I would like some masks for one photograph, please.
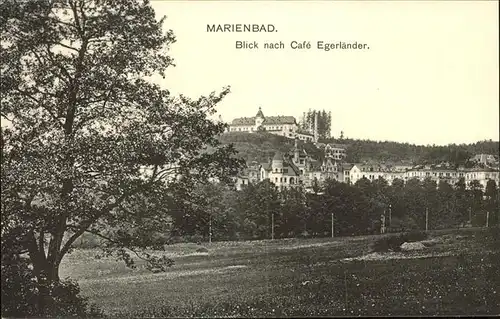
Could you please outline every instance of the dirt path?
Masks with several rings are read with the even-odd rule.
[[[205,274],[218,274],[230,271],[240,270],[248,267],[244,265],[232,265],[234,266],[229,266],[212,269],[186,270],[180,270],[160,273],[154,274],[141,274],[126,276],[105,278],[85,279],[78,280],[78,283],[82,285],[94,283],[109,283],[118,282],[137,283],[146,282],[190,276]]]

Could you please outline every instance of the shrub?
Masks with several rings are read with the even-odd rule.
[[[406,242],[412,242],[421,241],[427,239],[428,237],[427,233],[423,231],[414,230],[404,234],[403,236]]]
[[[376,241],[372,246],[372,250],[375,252],[386,252],[391,250],[394,251],[401,251],[401,245],[405,242],[415,242],[423,240],[427,238],[427,233],[420,231],[411,231],[411,232],[400,234],[392,234],[381,238]]]
[[[1,311],[2,317],[74,317],[83,318],[90,317],[92,318],[103,317],[103,313],[93,305],[89,304],[86,298],[79,295],[80,291],[79,286],[74,282],[68,280],[58,282],[54,284],[44,284],[38,283],[27,259],[17,255],[12,255],[8,256],[2,255],[1,278]],[[38,306],[43,297],[44,304],[43,308]],[[45,291],[46,295],[42,296],[41,291]]]
[[[377,252],[386,252],[391,250],[394,251],[400,251],[401,249],[400,247],[405,241],[402,235],[398,234],[396,234],[392,235],[386,236],[377,240],[372,246],[372,251]]]

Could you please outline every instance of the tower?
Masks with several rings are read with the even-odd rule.
[[[264,117],[263,113],[260,106],[257,114],[255,118],[255,130],[257,130],[262,124],[265,118]]]

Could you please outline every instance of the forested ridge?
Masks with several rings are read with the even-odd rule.
[[[500,150],[499,141],[480,141],[470,144],[451,144],[443,146],[437,145],[417,145],[408,143],[350,139],[324,139],[318,142],[323,143],[338,143],[347,145],[347,162],[378,162],[418,164],[437,164],[443,162],[448,162],[453,164],[462,165],[466,163],[468,159],[477,154],[490,154],[499,156]],[[294,141],[285,137],[263,132],[254,133],[238,132],[223,133],[218,139],[224,144],[233,143],[240,156],[248,162],[254,161],[265,162],[277,151],[286,152],[293,148]],[[299,142],[313,158],[321,160],[324,153],[311,143],[305,143]]]

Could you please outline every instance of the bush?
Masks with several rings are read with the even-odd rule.
[[[392,220],[391,225],[392,226],[388,227],[388,232],[404,232],[416,230],[418,226],[414,219],[410,217],[406,216],[402,216],[404,217],[393,217]]]
[[[398,251],[402,250],[401,249],[400,247],[405,241],[401,234],[394,234],[396,235],[391,235],[378,239],[372,246],[372,251],[377,252]]]
[[[427,238],[427,233],[420,231],[411,231],[411,232],[400,234],[392,234],[381,238],[376,241],[372,246],[372,250],[375,252],[400,251],[401,249],[401,245],[406,242],[415,242],[423,240]]]
[[[80,291],[79,286],[74,282],[68,280],[59,282],[54,284],[44,284],[38,283],[27,259],[17,255],[11,256],[2,255],[1,278],[1,311],[2,317],[74,317],[83,318],[90,317],[92,318],[103,317],[103,313],[93,305],[89,304],[86,298],[79,295]],[[44,302],[43,308],[39,306],[42,297]],[[45,297],[42,296],[41,291],[46,291]]]
[[[204,247],[201,247],[197,249],[196,252],[203,253],[204,252],[208,252],[208,249]]]
[[[415,230],[404,234],[403,236],[406,242],[415,242],[424,240],[428,238],[427,232]]]

